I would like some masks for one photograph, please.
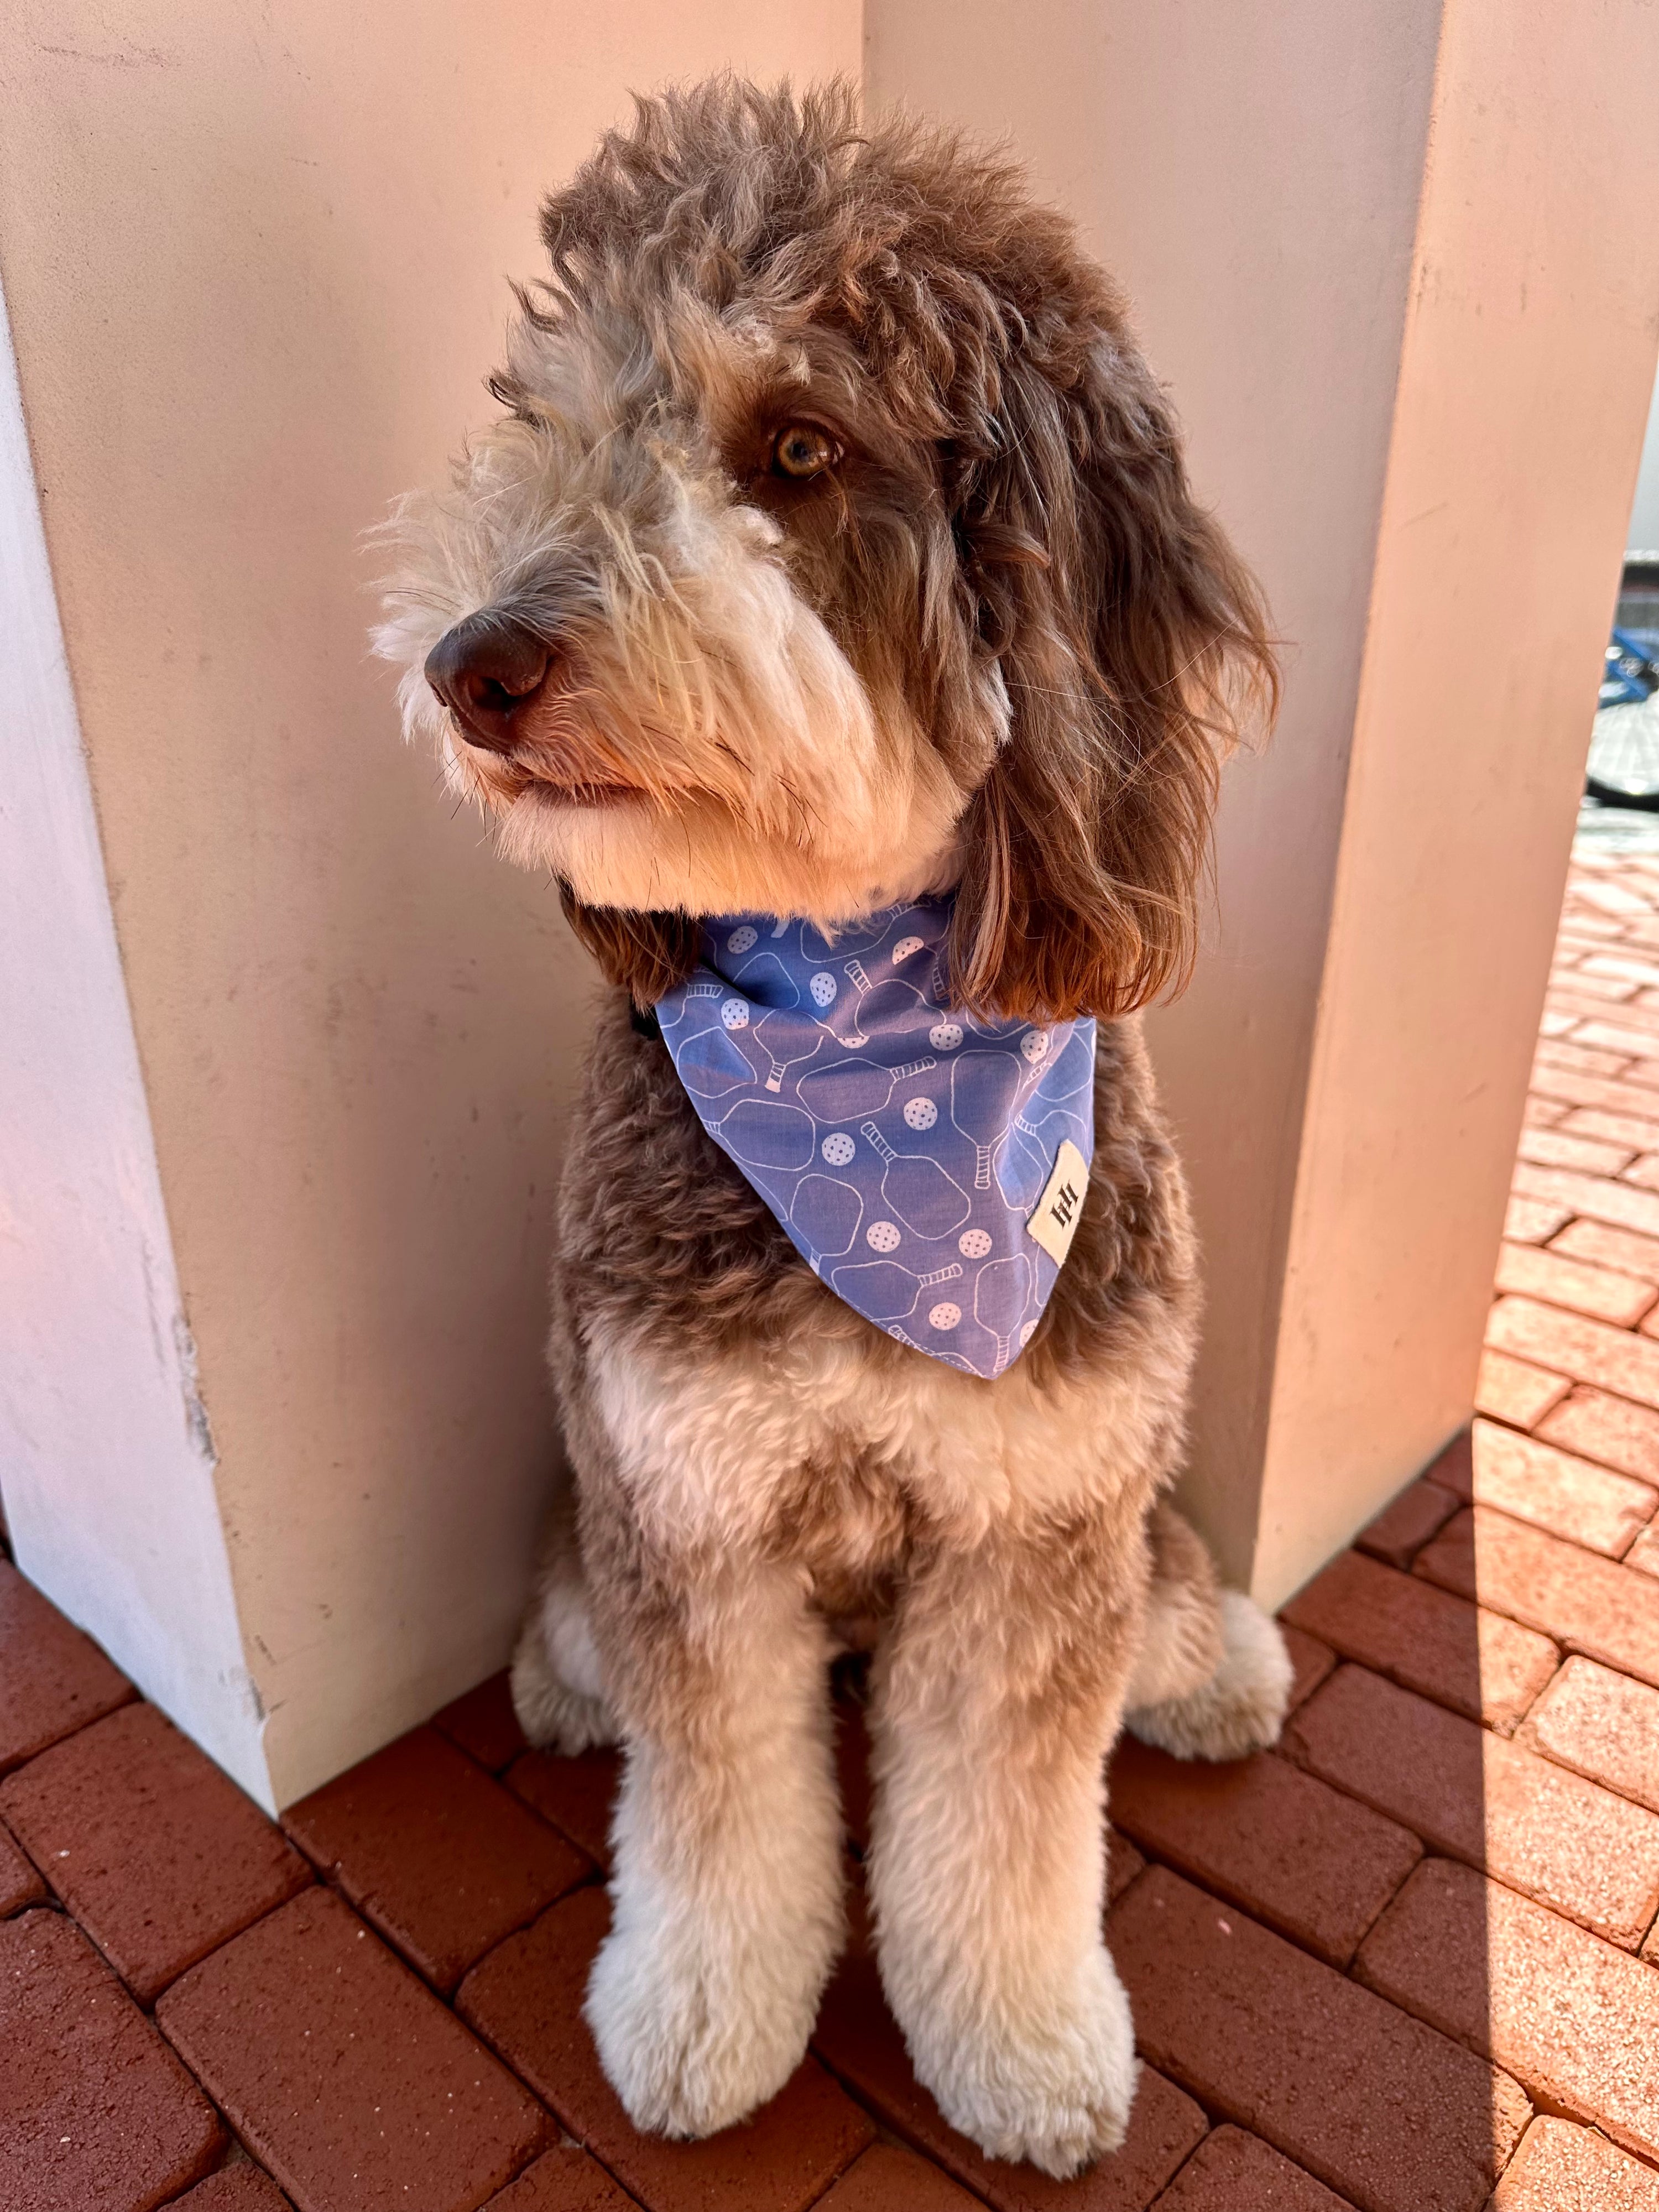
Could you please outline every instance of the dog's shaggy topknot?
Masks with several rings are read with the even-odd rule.
[[[691,280],[716,307],[744,300],[857,331],[895,387],[935,402],[979,362],[988,337],[998,352],[1046,331],[1051,340],[1090,315],[1116,318],[1123,303],[1102,271],[1079,256],[1070,220],[1034,203],[1022,173],[1011,161],[975,148],[962,134],[901,114],[863,129],[854,88],[840,80],[799,94],[723,76],[635,102],[633,128],[610,131],[568,185],[544,200],[541,225],[558,290],[580,301],[599,272],[628,271],[633,289],[650,289],[654,271],[679,284]]]

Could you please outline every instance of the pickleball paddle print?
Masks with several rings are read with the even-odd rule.
[[[1053,1291],[1060,1264],[1030,1226],[1062,1178],[1061,1141],[1076,1149],[1085,1174],[1093,1151],[1092,1080],[1097,1030],[1091,1018],[1051,1025],[982,1021],[949,1006],[947,949],[951,901],[923,899],[887,908],[830,938],[801,921],[741,915],[704,922],[700,967],[656,1007],[664,1041],[697,1115],[833,1292],[900,1342],[961,1370],[992,1379],[1019,1358]]]
[[[829,1065],[816,1067],[799,1079],[799,1102],[821,1120],[830,1123],[851,1122],[870,1116],[888,1104],[897,1084],[932,1073],[940,1063],[930,1054],[892,1070],[867,1057],[843,1057]],[[919,1093],[928,1105],[933,1102]]]
[[[836,1294],[870,1318],[887,1325],[912,1316],[926,1294],[936,1292],[944,1285],[958,1284],[964,1272],[961,1263],[954,1262],[919,1275],[896,1261],[877,1261],[834,1268],[828,1279]],[[960,1309],[952,1300],[933,1299],[932,1314],[954,1316],[943,1325],[953,1329],[960,1321]]]
[[[755,1070],[724,1028],[711,1028],[686,1038],[676,1062],[684,1087],[700,1100],[721,1098],[739,1087],[755,1084]]]
[[[817,1271],[824,1260],[842,1257],[851,1252],[864,1216],[864,1200],[856,1187],[840,1179],[813,1172],[804,1174],[795,1185],[787,1224],[793,1239]],[[874,1239],[872,1243],[877,1248],[886,1240]]]
[[[1012,1115],[995,1158],[995,1175],[1009,1204],[1030,1209],[1044,1187],[1061,1141],[1068,1140],[1087,1157],[1092,1150],[1092,1090],[1094,1056],[1092,1039],[1085,1051],[1082,1040],[1074,1035],[1060,1051],[1051,1053],[1042,1084],[1024,1106]]]
[[[1023,1077],[1022,1055],[1002,1049],[965,1045],[951,1063],[950,1105],[952,1127],[973,1150],[975,1161],[973,1181],[975,1190],[985,1191],[991,1186],[994,1156],[1011,1126]],[[1027,1060],[1025,1068],[1036,1064]]]
[[[883,1161],[879,1194],[886,1209],[918,1238],[932,1240],[945,1237],[967,1222],[972,1212],[972,1201],[962,1186],[928,1152],[896,1151],[872,1120],[861,1123],[860,1133]]]
[[[794,1019],[792,1009],[775,1009],[761,1016],[752,1025],[752,1037],[765,1062],[764,1088],[768,1092],[779,1093],[790,1071],[816,1056],[825,1042],[821,1034],[803,1035],[803,1025]]]

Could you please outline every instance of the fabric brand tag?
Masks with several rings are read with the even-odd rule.
[[[1068,1254],[1086,1193],[1090,1166],[1079,1151],[1068,1139],[1061,1140],[1053,1171],[1039,1200],[1026,1225],[1027,1231],[1059,1265],[1063,1264]]]

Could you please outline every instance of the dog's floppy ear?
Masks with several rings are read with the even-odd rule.
[[[559,887],[563,913],[578,939],[593,957],[607,981],[627,989],[636,1006],[645,1012],[691,975],[698,957],[700,924],[695,920],[680,913],[635,911],[585,906],[562,881]]]
[[[1098,326],[1069,348],[1015,347],[984,392],[990,414],[964,454],[956,495],[956,529],[986,651],[996,655],[1009,698],[1010,733],[963,820],[963,871],[951,933],[955,994],[975,1011],[1043,1020],[1125,1012],[1186,981],[1193,962],[1221,751],[1232,741],[1245,702],[1275,708],[1278,681],[1261,594],[1215,523],[1191,499],[1170,406],[1143,362],[1122,332]]]

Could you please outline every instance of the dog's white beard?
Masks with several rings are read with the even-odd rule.
[[[767,516],[715,495],[704,483],[669,474],[670,513],[637,537],[613,523],[599,572],[605,617],[582,637],[580,688],[566,703],[557,751],[568,768],[592,749],[594,783],[638,782],[641,797],[579,805],[556,781],[536,781],[504,806],[424,684],[421,664],[441,630],[491,596],[474,591],[449,611],[435,572],[451,581],[485,564],[453,557],[454,512],[417,518],[441,542],[425,550],[427,579],[377,635],[378,650],[404,666],[401,696],[406,734],[437,738],[448,782],[497,813],[502,852],[523,866],[552,870],[587,904],[641,910],[786,912],[827,926],[948,880],[948,852],[964,796],[899,699],[876,704],[821,618],[796,592],[774,551],[781,533]]]
[[[661,796],[596,807],[571,805],[556,788],[535,786],[515,801],[503,826],[502,848],[516,860],[550,866],[592,905],[709,913],[765,910],[832,923],[915,888],[945,845],[963,799],[919,731],[883,726],[863,684],[817,613],[798,596],[771,551],[776,531],[752,509],[722,507],[709,514],[689,496],[676,520],[672,587],[640,588],[624,565],[611,574],[612,622],[588,663],[604,714]]]

